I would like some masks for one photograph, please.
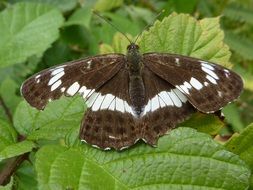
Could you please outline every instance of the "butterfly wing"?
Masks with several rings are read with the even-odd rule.
[[[143,115],[141,119],[142,126],[140,128],[142,129],[141,134],[141,138],[148,143],[152,145],[155,145],[159,136],[162,136],[170,130],[176,127],[176,124],[183,121],[196,111],[188,101],[185,95],[172,85],[148,69],[148,68],[144,67],[143,72],[143,80],[145,88],[146,102]]]
[[[21,88],[21,92],[23,96],[30,105],[39,109],[43,109],[49,101],[60,98],[63,95],[69,96],[73,96],[77,93],[79,93],[85,98],[91,95],[94,90],[98,88],[102,85],[112,77],[119,71],[123,64],[124,59],[124,55],[118,54],[110,54],[106,55],[102,55],[88,58],[66,63],[62,65],[50,68],[42,71],[34,75],[28,79],[24,82]]]
[[[112,78],[100,88],[95,91],[93,95],[86,101],[89,108],[85,115],[81,125],[80,138],[84,141],[96,147],[107,149],[113,148],[119,150],[126,148],[134,144],[140,139],[142,139],[149,144],[155,145],[159,136],[164,135],[169,130],[173,128],[180,122],[187,118],[195,110],[180,91],[163,79],[153,73],[144,67],[142,77],[145,88],[145,101],[142,115],[138,116],[136,114],[133,110],[133,106],[129,94],[129,74],[127,69],[122,69]]]
[[[88,109],[84,117],[81,125],[80,134],[80,138],[87,143],[100,148],[104,149],[108,149],[113,148],[118,150],[123,149],[132,145],[136,142],[140,136],[140,130],[137,124],[139,122],[134,118],[134,114],[132,110],[128,91],[129,87],[129,75],[127,69],[122,68],[119,72],[102,86],[93,93],[87,100]]]
[[[143,59],[144,64],[154,73],[170,83],[183,93],[194,107],[200,111],[206,113],[211,113],[215,112],[219,110],[224,106],[235,99],[239,96],[243,88],[243,83],[241,77],[232,71],[225,68],[219,65],[201,60],[184,56],[171,54],[147,53],[149,54],[144,54]]]

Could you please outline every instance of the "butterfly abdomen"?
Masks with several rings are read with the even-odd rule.
[[[134,75],[130,75],[129,78],[129,94],[131,102],[133,106],[133,110],[137,116],[140,116],[143,111],[145,104],[145,89],[143,81],[141,76]]]

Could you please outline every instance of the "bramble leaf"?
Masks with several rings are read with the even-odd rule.
[[[76,148],[70,148],[54,145],[45,146],[39,150],[36,156],[36,160],[35,165],[38,176],[38,184],[40,189],[137,189],[202,189],[209,190],[219,188],[231,190],[242,190],[248,188],[248,179],[250,172],[244,162],[240,160],[238,156],[224,150],[223,146],[217,144],[209,137],[205,134],[196,132],[197,131],[189,128],[180,128],[172,131],[170,134],[159,139],[158,147],[154,148],[143,144],[122,152],[111,151],[107,152],[94,149],[87,145],[84,149]]]
[[[27,60],[27,58],[33,55],[39,55],[43,53],[49,46],[50,48],[51,43],[57,39],[59,35],[59,28],[63,22],[63,18],[61,14],[58,10],[45,5],[40,4],[28,3],[17,3],[0,13],[0,37],[0,67],[4,67],[10,65],[23,62]]]

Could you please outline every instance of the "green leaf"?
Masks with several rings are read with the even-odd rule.
[[[240,116],[240,114],[238,106],[235,106],[237,105],[233,103],[228,105],[224,108],[223,107],[223,112],[225,116],[227,122],[231,124],[233,128],[234,131],[237,132],[241,132],[244,128],[244,126]]]
[[[90,28],[90,24],[92,13],[91,9],[89,8],[91,7],[82,7],[84,8],[77,9],[70,17],[67,21],[68,22],[65,22],[64,26],[75,25],[80,25],[86,27],[88,29]]]
[[[37,146],[32,142],[27,140],[13,144],[10,145],[5,147],[4,149],[0,151],[0,161],[4,160],[5,159],[17,156],[25,153],[28,152],[33,151],[31,150]]]
[[[244,162],[236,155],[225,150],[222,146],[217,144],[209,137],[205,134],[196,132],[197,131],[189,128],[181,128],[173,130],[169,135],[160,138],[157,148],[153,148],[147,145],[142,144],[132,149],[120,152],[112,151],[107,152],[98,150],[86,145],[83,150],[76,148],[69,148],[53,145],[46,145],[37,152],[36,157],[35,165],[38,177],[38,184],[40,189],[143,189],[213,189],[242,190],[248,188],[248,180],[250,172]]]
[[[79,0],[11,0],[12,2],[16,2],[16,3],[20,2],[24,2],[37,3],[44,4],[57,7],[59,9],[64,12],[70,11],[70,10],[74,9],[77,4],[77,1]]]
[[[18,169],[15,173],[14,180],[15,182],[13,190],[14,189],[23,190],[28,190],[26,189],[32,190],[36,190],[38,189],[37,184],[37,178],[34,168],[34,163],[31,163],[31,159],[29,157],[29,161],[25,161],[20,165]]]
[[[65,137],[66,133],[74,127],[79,126],[84,112],[84,103],[82,98],[78,96],[74,97],[76,98],[71,98],[63,97],[59,100],[56,100],[50,103],[43,111],[39,111],[29,105],[25,101],[21,102],[17,108],[16,112],[14,116],[14,125],[17,131],[21,134],[27,136],[27,138],[31,140],[46,139],[52,140],[57,139],[61,137]]]
[[[51,43],[57,39],[59,35],[59,28],[63,22],[63,18],[60,12],[57,10],[42,4],[22,3],[18,3],[0,13],[0,37],[0,67],[8,66],[9,65],[22,62],[26,60],[29,56],[41,54],[49,47],[50,47]]]
[[[101,54],[112,53],[121,53],[125,54],[126,52],[126,48],[129,44],[129,42],[126,37],[122,34],[118,32],[114,35],[112,42],[112,45],[106,44],[105,43],[100,45],[100,52]],[[131,40],[134,38],[131,35],[127,34],[126,34],[129,39]]]
[[[224,34],[219,25],[219,17],[215,18],[208,18],[197,21],[192,17],[188,15],[184,14],[178,14],[174,13],[160,21],[156,21],[153,26],[147,31],[143,32],[140,41],[139,39],[140,50],[144,52],[161,52],[174,53],[199,58],[221,64],[225,66],[231,67],[229,62],[230,54],[228,46],[223,43]]]
[[[94,9],[98,11],[106,11],[110,10],[114,8],[120,7],[123,3],[123,0],[109,0],[111,1],[105,0],[98,0],[95,5]]]
[[[6,78],[0,86],[0,94],[11,113],[13,113],[16,107],[21,100],[20,96],[17,95],[16,92],[19,91],[19,87],[16,82],[9,78]]]
[[[189,1],[181,0],[173,0],[173,2],[175,6],[177,12],[184,13],[192,13],[196,7],[198,3],[199,0],[193,0]]]
[[[253,53],[252,55],[253,44],[252,40],[243,36],[241,35],[243,34],[237,34],[231,31],[226,31],[225,34],[225,41],[229,46],[229,47],[244,58],[248,60],[253,60]]]
[[[199,132],[203,132],[212,135],[216,135],[224,126],[225,125],[217,116],[209,114],[195,113],[191,118],[180,124],[179,125],[179,126],[188,127],[198,130]]]
[[[17,136],[16,132],[15,131],[9,124],[4,121],[0,120],[0,153],[5,148],[10,145],[16,142]]]
[[[230,5],[226,7],[223,13],[226,17],[236,21],[246,22],[250,24],[253,24],[253,10],[248,8],[245,8],[234,3],[235,4],[230,4]]]
[[[230,151],[240,156],[240,158],[246,162],[250,168],[253,173],[253,140],[252,142],[253,136],[253,123],[244,129],[240,135],[236,134],[225,144],[225,147]],[[252,189],[253,187],[253,175],[251,175],[251,181],[250,179],[251,187]]]

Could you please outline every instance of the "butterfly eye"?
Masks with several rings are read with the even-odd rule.
[[[128,51],[133,50],[138,50],[139,48],[139,46],[133,43],[129,44],[131,45],[128,45],[127,49]]]

